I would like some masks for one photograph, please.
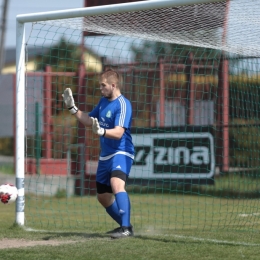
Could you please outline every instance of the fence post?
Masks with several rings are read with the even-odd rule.
[[[40,166],[41,148],[41,141],[40,124],[40,113],[39,104],[37,101],[35,104],[35,152],[36,170],[36,174],[40,174]]]
[[[47,65],[45,69],[46,75],[45,73],[44,80],[44,112],[43,114],[44,118],[43,123],[44,121],[44,134],[43,132],[44,138],[43,157],[49,160],[52,156],[52,140],[51,136],[52,120],[52,94],[51,96],[52,85],[51,80],[52,82],[52,77],[51,73],[52,71],[51,66]]]
[[[194,123],[194,101],[195,97],[194,82],[194,76],[193,57],[194,57],[192,52],[189,52],[187,62],[185,70],[187,85],[186,104],[186,124],[193,125]]]
[[[222,55],[220,60],[219,67],[218,80],[217,103],[217,116],[216,149],[216,158],[217,163],[220,167],[221,171],[228,171],[229,167],[229,93],[228,70],[228,60],[223,57]]]

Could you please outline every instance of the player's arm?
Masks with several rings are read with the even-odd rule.
[[[83,125],[88,126],[92,126],[92,129],[94,133],[100,136],[102,136],[113,139],[117,139],[119,140],[123,135],[125,130],[123,127],[117,126],[115,128],[111,129],[105,129],[101,127],[100,126],[98,121],[97,118],[89,117],[89,115],[79,110],[75,105],[74,99],[70,88],[65,88],[64,93],[62,95],[64,102],[70,113],[76,117]]]
[[[94,123],[93,122],[91,118],[88,114],[83,112],[79,110],[78,111],[76,114],[74,114],[77,119],[84,125],[86,126],[90,126]]]
[[[118,140],[121,139],[124,134],[124,133],[128,126],[132,116],[132,108],[130,104],[131,103],[125,103],[124,109],[122,109],[122,105],[120,102],[120,106],[118,108],[117,113],[115,119],[115,124],[116,126],[112,129],[106,129],[106,137],[109,138]],[[123,121],[122,119],[123,117]]]
[[[124,128],[120,126],[116,126],[115,128],[111,129],[106,129],[106,132],[105,137],[107,138],[114,139],[118,140],[121,139],[125,131],[125,128]]]
[[[107,138],[119,140],[123,136],[125,129],[123,127],[117,126],[112,129],[105,129],[101,127],[100,126],[97,118],[95,118],[91,117],[91,118],[93,122],[92,129],[94,133],[100,135],[98,136],[103,136]]]
[[[66,88],[64,91],[64,93],[62,95],[64,102],[70,113],[76,117],[82,124],[86,126],[90,126],[93,124],[93,120],[90,118],[88,114],[84,113],[78,109],[75,105],[75,104],[71,89],[70,88]]]

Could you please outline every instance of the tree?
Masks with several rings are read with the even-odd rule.
[[[80,46],[69,42],[64,38],[62,37],[59,42],[55,45],[51,46],[46,52],[41,54],[37,56],[37,70],[44,70],[47,64],[51,66],[53,71],[61,71],[68,72],[77,71],[79,65],[81,60],[81,50]]]
[[[194,56],[194,59],[204,60],[215,59],[219,59],[221,52],[220,50],[211,49],[185,45],[176,44],[160,42],[143,41],[142,43],[138,45],[132,44],[130,48],[134,55],[134,60],[138,62],[148,62],[157,61],[159,56],[167,60],[177,59],[179,63],[185,63],[186,60],[189,53],[192,52]]]

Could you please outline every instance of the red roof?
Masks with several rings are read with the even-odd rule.
[[[85,0],[85,6],[83,7],[89,7],[96,6],[107,5],[116,4],[132,2],[142,1],[144,0]]]

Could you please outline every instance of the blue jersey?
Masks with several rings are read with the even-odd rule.
[[[101,152],[100,156],[100,160],[107,160],[117,154],[123,154],[130,157],[130,158],[134,159],[134,147],[132,142],[131,131],[130,131],[132,119],[132,107],[130,101],[121,95],[114,100],[110,101],[104,97],[101,98],[98,104],[89,114],[90,117],[93,117],[98,119],[100,126],[106,129],[112,129],[116,126],[119,126],[125,128],[125,132],[120,140],[117,140],[104,137],[100,137]]]

